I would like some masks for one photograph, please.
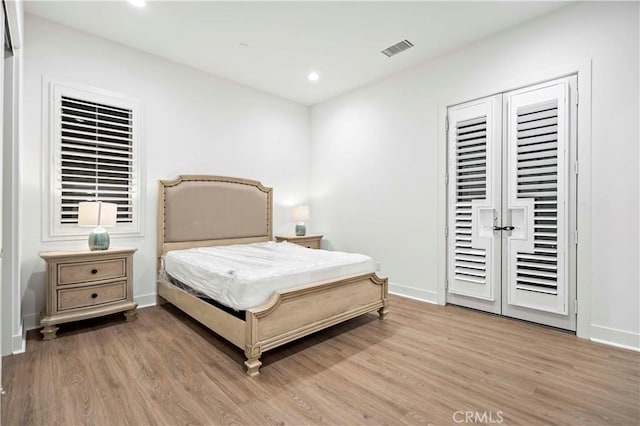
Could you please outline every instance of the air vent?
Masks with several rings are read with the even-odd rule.
[[[411,42],[407,40],[403,40],[403,41],[397,43],[381,51],[381,53],[382,53],[388,57],[391,57],[408,49],[414,46]]]

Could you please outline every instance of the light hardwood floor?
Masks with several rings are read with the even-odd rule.
[[[383,322],[371,313],[265,353],[260,376],[248,378],[242,370],[243,353],[171,306],[140,309],[137,322],[126,323],[118,316],[62,326],[55,341],[42,341],[37,332],[29,335],[26,354],[2,358],[5,394],[2,398],[2,425],[237,424],[453,424],[469,411],[475,419],[512,424],[610,424],[637,425],[640,421],[640,354],[586,341],[564,332],[455,307],[441,307],[392,296],[390,314]]]

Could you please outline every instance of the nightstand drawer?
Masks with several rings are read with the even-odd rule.
[[[324,235],[316,234],[310,234],[312,235],[298,236],[275,236],[276,242],[284,242],[282,241],[293,243],[305,247],[313,249],[321,249],[321,241]]]
[[[126,299],[126,281],[117,282],[81,288],[58,290],[58,311],[92,306]]]
[[[313,241],[302,242],[298,243],[298,244],[308,248],[317,249],[321,248],[320,247],[320,240],[315,240]]]
[[[122,258],[102,261],[93,261],[80,263],[62,264],[58,265],[58,285],[63,285],[79,283],[90,281],[118,278],[126,276],[126,259]]]

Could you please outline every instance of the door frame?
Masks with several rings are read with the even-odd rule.
[[[536,84],[577,74],[579,101],[577,114],[578,162],[579,170],[578,181],[577,226],[578,242],[576,253],[576,298],[578,307],[576,321],[576,336],[583,338],[591,338],[592,334],[590,323],[591,278],[590,263],[592,250],[590,233],[591,225],[591,100],[592,60],[588,59],[580,63],[569,64],[555,68],[543,70],[534,70],[524,76],[516,76],[512,81],[487,81],[486,86],[474,93],[458,94],[452,98],[438,104],[438,199],[437,224],[438,228],[437,239],[437,304],[446,305],[447,239],[445,232],[447,221],[447,185],[446,181],[447,165],[447,146],[446,119],[448,106],[454,105],[490,96],[494,94],[515,90]]]
[[[4,329],[2,335],[2,354],[15,354],[24,352],[26,347],[25,330],[23,326],[21,302],[22,298],[20,272],[20,234],[21,230],[19,181],[20,169],[19,161],[20,151],[19,141],[21,136],[21,117],[23,57],[22,43],[24,22],[23,18],[24,12],[22,2],[8,1],[2,1],[6,17],[7,29],[10,35],[13,49],[12,65],[11,118],[11,142],[12,148],[11,193],[9,199],[3,199],[4,203],[11,205],[11,225],[12,231],[10,248],[5,246],[5,250],[11,250],[12,256],[9,274],[11,278],[9,283],[3,283],[5,292],[1,302],[4,308],[1,313],[1,317]],[[6,66],[5,61],[2,66]]]

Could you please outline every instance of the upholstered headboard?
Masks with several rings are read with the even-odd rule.
[[[158,256],[175,249],[266,241],[272,240],[272,188],[265,187],[258,181],[229,177],[202,175],[183,175],[174,180],[162,180],[159,184],[158,227]]]

